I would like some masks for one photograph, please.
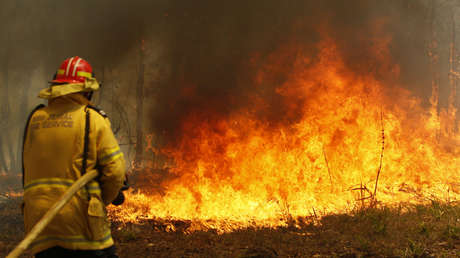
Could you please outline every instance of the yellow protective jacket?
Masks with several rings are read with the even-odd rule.
[[[118,144],[111,130],[110,123],[103,113],[95,109],[88,107],[89,101],[79,93],[50,99],[48,105],[34,112],[26,129],[23,154],[24,176],[24,220],[26,233],[30,231],[33,227],[68,188],[81,176],[86,122],[86,112],[89,112],[89,127],[87,161],[87,173],[94,170],[99,170],[99,177],[92,181],[72,198],[31,245],[32,254],[54,246],[59,246],[70,249],[89,250],[103,249],[113,245],[110,229],[110,223],[107,218],[105,206],[111,203],[117,195],[125,178],[125,161]]]

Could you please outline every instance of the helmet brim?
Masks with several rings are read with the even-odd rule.
[[[84,80],[83,82],[78,80],[66,80],[57,79],[49,81],[50,84],[56,83],[61,84],[79,83],[84,83]]]

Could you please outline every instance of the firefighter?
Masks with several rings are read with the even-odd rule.
[[[67,59],[61,64],[49,87],[40,91],[39,97],[48,100],[48,106],[40,105],[29,116],[24,135],[23,157],[24,217],[25,229],[28,233],[65,191],[82,175],[96,169],[100,175],[76,193],[31,245],[31,251],[37,257],[116,257],[114,243],[111,236],[110,223],[107,218],[106,206],[114,201],[120,203],[117,199],[125,178],[125,160],[111,129],[110,123],[105,113],[91,105],[90,101],[93,91],[99,90],[99,84],[93,75],[92,66],[82,58],[76,56]]]

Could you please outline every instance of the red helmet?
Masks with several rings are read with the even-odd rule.
[[[67,58],[60,66],[56,73],[55,78],[50,82],[55,83],[83,83],[88,78],[92,78],[92,68],[90,64],[85,60],[77,56],[73,57]]]

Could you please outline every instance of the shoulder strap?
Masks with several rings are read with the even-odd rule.
[[[94,110],[98,113],[105,118],[107,118],[107,114],[101,109],[97,107],[90,105],[87,106],[87,107]]]
[[[84,139],[83,154],[82,163],[81,176],[82,176],[86,173],[87,169],[87,163],[89,148],[89,143],[90,123],[90,113],[87,107],[89,106],[85,107],[85,126]],[[88,183],[84,186],[88,193],[88,201],[90,200],[90,196],[88,188]]]
[[[89,141],[90,123],[90,113],[88,109],[86,107],[85,110],[85,114],[86,112],[85,119],[85,125],[84,144],[83,154],[82,165],[81,176],[82,176],[86,173],[87,167],[87,162],[89,145]]]
[[[107,117],[106,113],[102,110],[96,107],[91,105],[87,105],[85,109],[86,115],[85,131],[84,142],[84,150],[83,154],[82,167],[81,176],[82,176],[86,173],[87,167],[88,150],[89,146],[89,142],[90,122],[90,114],[89,109],[92,109],[105,118]]]
[[[39,104],[39,105],[35,107],[29,115],[27,119],[27,120],[24,131],[23,138],[22,156],[22,184],[24,188],[24,150],[27,134],[29,124],[32,117],[35,112],[40,109],[45,107],[45,105],[43,104]]]

